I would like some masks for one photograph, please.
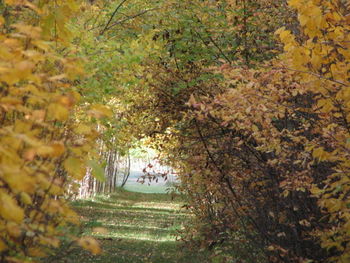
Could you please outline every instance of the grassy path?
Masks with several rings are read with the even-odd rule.
[[[125,191],[119,191],[109,198],[103,197],[96,198],[93,200],[84,200],[76,202],[73,205],[78,213],[82,216],[84,234],[93,235],[99,240],[103,247],[104,253],[98,256],[94,256],[78,248],[74,248],[72,253],[62,262],[77,263],[84,262],[123,263],[164,263],[185,263],[208,262],[205,253],[185,251],[176,240],[176,233],[188,219],[189,215],[180,210],[181,202],[171,200],[170,196],[163,194],[151,194],[137,193]],[[98,227],[103,227],[107,229],[109,233],[101,234],[92,234],[92,229]]]

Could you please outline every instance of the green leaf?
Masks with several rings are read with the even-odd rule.
[[[103,182],[105,181],[105,177],[104,170],[101,166],[100,164],[93,160],[89,160],[91,161],[88,161],[88,165],[92,170],[92,175],[99,181]]]

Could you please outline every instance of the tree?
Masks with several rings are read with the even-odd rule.
[[[75,240],[84,247],[97,254],[101,249],[93,239],[79,239],[64,232],[70,225],[79,223],[78,216],[67,204],[66,198],[72,191],[76,191],[76,181],[84,178],[86,165],[97,134],[94,128],[77,121],[73,117],[81,97],[72,82],[83,73],[79,62],[70,49],[71,33],[67,27],[71,17],[79,11],[78,1],[2,1],[0,8],[0,25],[1,29],[0,52],[1,59],[0,86],[1,143],[0,150],[0,210],[0,261],[5,262],[26,262],[46,256],[59,246],[64,236],[68,237],[71,241]],[[95,109],[92,113],[104,114],[102,109]]]

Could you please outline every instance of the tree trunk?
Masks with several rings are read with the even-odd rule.
[[[122,182],[121,187],[124,187],[130,175],[131,161],[130,154],[128,151],[127,160],[127,165],[126,170],[124,174]]]

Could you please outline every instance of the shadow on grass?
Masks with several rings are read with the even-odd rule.
[[[71,203],[75,209],[81,216],[84,235],[92,235],[100,242],[104,252],[100,255],[94,256],[78,247],[73,247],[71,252],[57,262],[77,263],[88,262],[121,263],[164,263],[200,263],[204,263],[208,262],[208,253],[203,253],[188,251],[181,247],[181,243],[176,241],[176,235],[181,228],[188,222],[190,216],[186,211],[180,210],[183,201],[180,196],[175,196],[175,200],[170,196],[166,194],[148,194],[142,193],[130,192],[119,188],[117,192],[109,196],[98,196],[89,200],[81,200]],[[96,227],[103,227],[107,229],[109,233],[101,234],[94,234],[92,230]]]
[[[102,240],[100,241],[104,250],[103,254],[96,256],[92,256],[87,252],[77,248],[72,252],[74,252],[66,262],[67,263],[88,262],[119,263],[209,263],[208,257],[204,254],[196,253],[188,251],[184,251],[177,242],[173,241],[158,242],[154,241],[131,239],[114,239],[110,240]]]
[[[100,202],[89,200],[84,200],[86,201],[77,202],[73,205],[77,208],[87,208],[98,209],[100,210],[104,208],[107,209],[119,210],[126,211],[126,210],[138,212],[139,211],[164,214],[169,213],[174,213],[179,214],[179,212],[172,209],[161,208],[147,207],[138,206],[136,205],[141,203],[135,203],[137,202],[129,203],[129,205],[128,205],[124,203],[116,204],[112,202],[109,203],[104,201],[103,202],[99,201]],[[187,215],[184,212],[183,215]]]

